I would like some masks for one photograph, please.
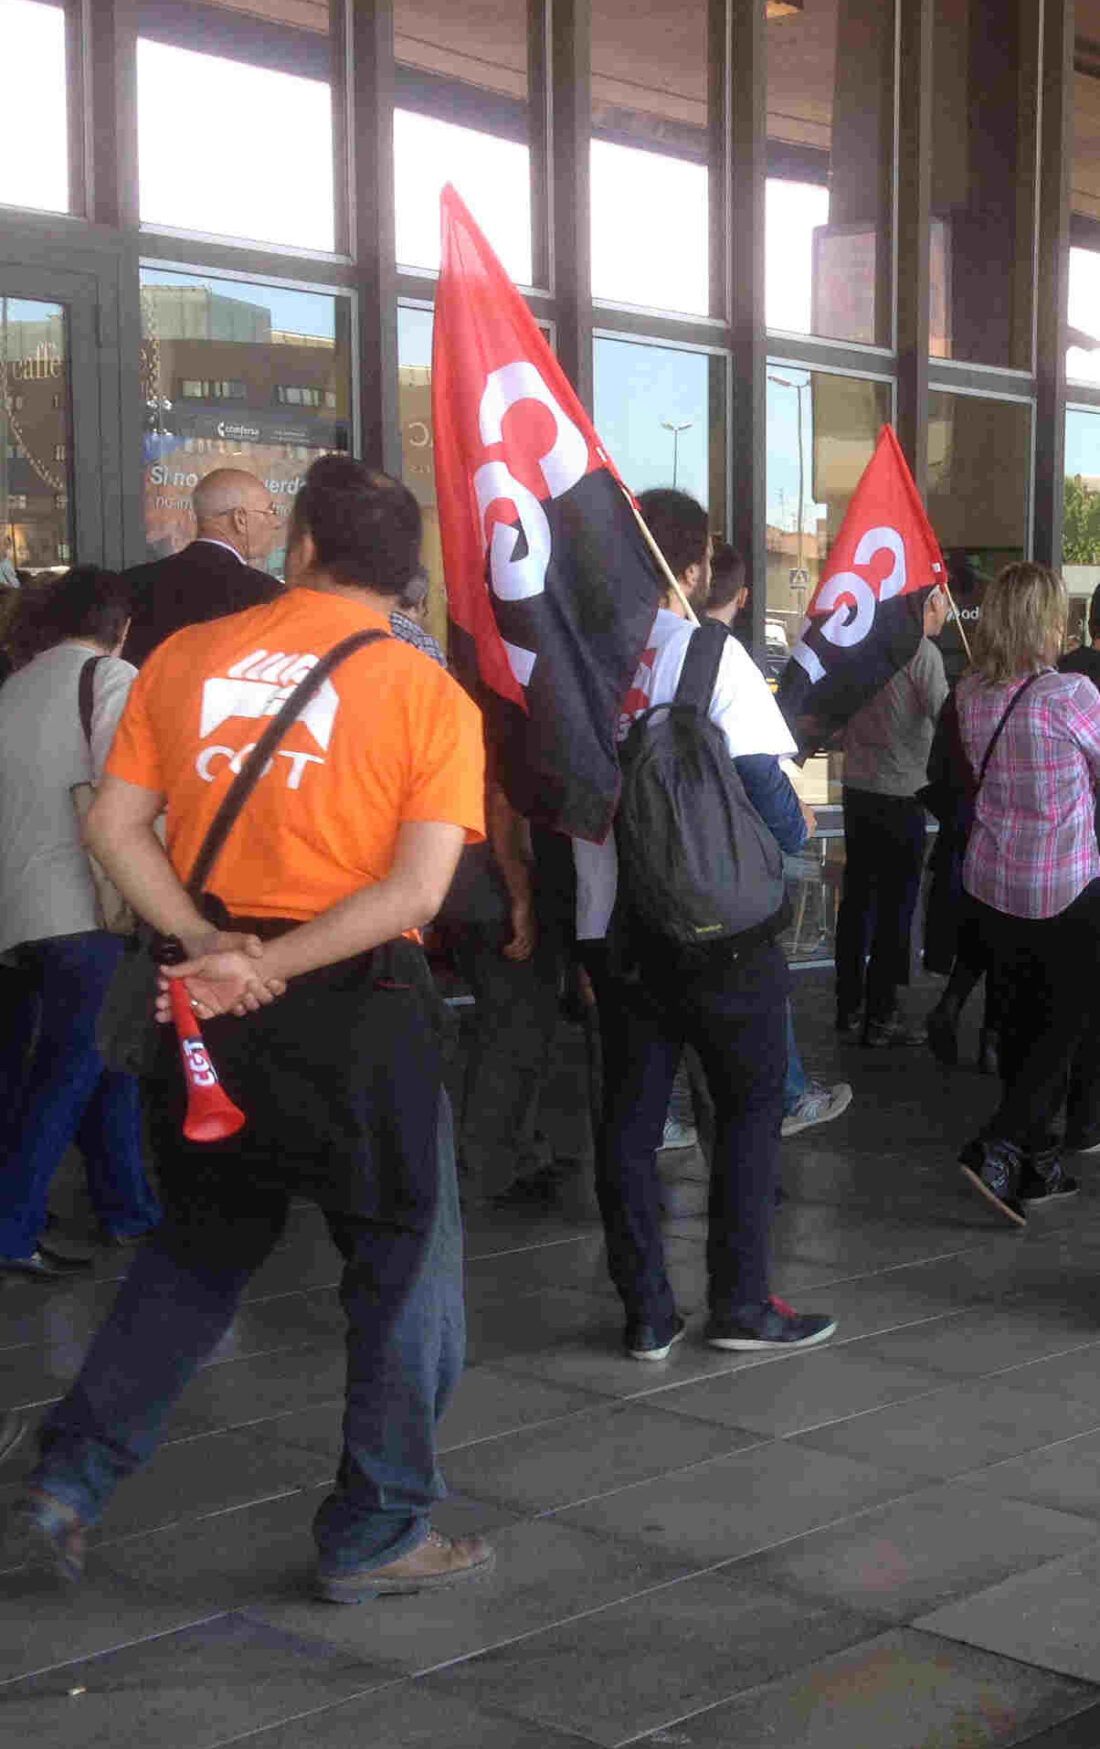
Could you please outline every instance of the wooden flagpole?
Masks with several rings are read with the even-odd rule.
[[[968,662],[973,662],[972,654],[968,639],[956,604],[953,598],[945,573],[944,578],[937,586],[944,591],[949,605],[955,616],[955,620],[966,654]]]

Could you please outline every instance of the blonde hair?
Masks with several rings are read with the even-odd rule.
[[[980,615],[973,639],[973,672],[990,684],[1003,683],[1054,665],[1061,652],[1068,616],[1068,599],[1063,580],[1050,568],[1029,560],[1008,564],[988,586],[982,599]]]

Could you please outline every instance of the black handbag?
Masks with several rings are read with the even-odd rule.
[[[140,923],[134,934],[127,938],[125,951],[112,979],[96,1023],[96,1045],[108,1070],[135,1075],[151,1075],[157,1066],[160,1049],[160,1029],[153,1017],[160,965],[178,956],[179,944]],[[233,927],[218,899],[205,893],[205,884],[232,828],[284,734],[335,669],[359,649],[389,638],[389,633],[373,630],[354,634],[334,646],[296,687],[246,758],[210,824],[186,884],[188,895],[215,928]]]

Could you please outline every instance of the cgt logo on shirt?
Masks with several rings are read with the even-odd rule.
[[[321,659],[314,653],[270,652],[260,648],[232,666],[225,677],[211,677],[204,681],[199,734],[203,741],[234,717],[257,720],[274,717],[297,686]],[[309,764],[324,764],[323,754],[328,750],[340,701],[335,688],[327,678],[299,716],[322,754],[279,749],[265,769],[265,777],[277,759],[286,760],[286,788],[297,791]],[[202,748],[196,759],[196,772],[206,782],[214,782],[222,759],[228,760],[228,768],[235,776],[256,743],[251,742],[239,750],[220,744]]]

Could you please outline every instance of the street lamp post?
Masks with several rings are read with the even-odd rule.
[[[673,473],[672,484],[675,489],[677,485],[678,477],[678,450],[679,434],[693,427],[694,421],[689,420],[682,422],[661,421],[662,428],[672,432],[674,441],[673,460]]]

